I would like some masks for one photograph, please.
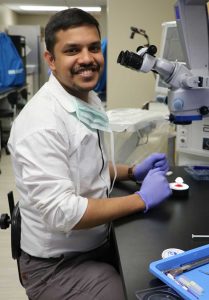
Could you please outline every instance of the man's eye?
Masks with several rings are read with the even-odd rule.
[[[101,51],[101,46],[97,45],[96,46],[92,46],[90,49],[90,51],[96,53]]]
[[[74,55],[78,53],[78,49],[76,48],[69,48],[71,49],[67,49],[65,52],[65,53],[70,55]]]

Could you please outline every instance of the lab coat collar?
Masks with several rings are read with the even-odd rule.
[[[77,98],[66,91],[60,83],[52,73],[51,73],[50,77],[47,83],[47,86],[52,94],[63,107],[66,110],[71,113],[75,112],[75,108],[74,106],[73,99],[78,99],[82,101],[84,101],[78,98]],[[90,91],[89,93],[88,104],[92,105],[92,106],[98,108],[96,109],[101,109],[102,107],[101,101],[100,100],[97,95],[94,91]]]

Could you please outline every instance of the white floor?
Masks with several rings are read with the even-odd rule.
[[[0,230],[0,299],[5,300],[24,300],[28,299],[25,293],[24,289],[21,285],[19,281],[17,269],[16,261],[12,259],[11,253],[10,232],[10,228],[4,230]],[[9,210],[7,198],[7,193],[12,190],[14,192],[15,202],[18,201],[18,195],[15,188],[15,184],[11,165],[10,156],[5,154],[5,150],[2,150],[2,154],[0,162],[1,175],[0,176],[0,214],[5,213],[9,214]]]

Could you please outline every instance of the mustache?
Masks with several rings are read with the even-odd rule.
[[[81,73],[81,72],[90,70],[93,71],[99,71],[100,69],[100,65],[98,64],[93,63],[95,64],[90,63],[92,64],[84,64],[74,68],[71,71],[72,75],[75,75]]]

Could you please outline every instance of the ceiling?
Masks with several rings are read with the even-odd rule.
[[[19,11],[21,10],[17,7],[20,5],[36,5],[55,6],[102,6],[106,6],[107,2],[107,0],[0,0],[0,5],[3,4],[14,11],[22,14],[31,13],[35,14],[34,13],[40,14],[40,12],[33,12]]]

